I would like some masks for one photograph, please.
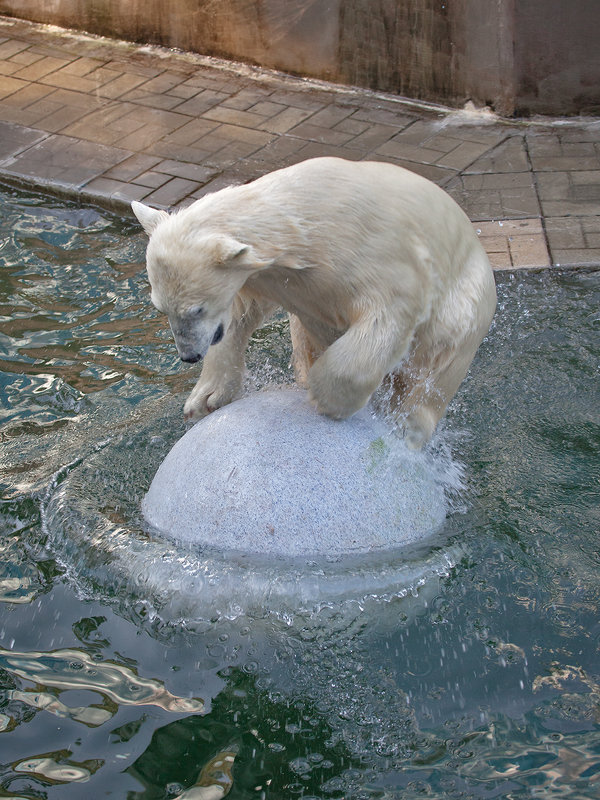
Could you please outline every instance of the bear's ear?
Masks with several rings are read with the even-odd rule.
[[[260,260],[257,255],[252,246],[243,243],[231,237],[224,235],[213,235],[211,243],[214,249],[216,265],[221,267],[230,268],[235,268],[251,270],[257,270],[268,266],[273,262]]]
[[[168,213],[162,210],[153,209],[137,201],[133,201],[131,204],[132,209],[136,217],[145,231],[149,237],[160,222],[168,218]]]

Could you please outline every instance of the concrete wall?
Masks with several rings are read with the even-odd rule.
[[[575,113],[582,111],[600,115],[600,0],[519,0],[516,4],[515,25],[517,45],[515,52],[516,109],[521,112],[530,110],[540,113]]]
[[[595,39],[600,28],[600,0],[0,0],[0,13],[126,39],[154,43],[240,60],[304,75],[383,90],[459,106],[468,100],[492,106],[501,113],[540,113],[557,114],[600,111],[600,49]]]

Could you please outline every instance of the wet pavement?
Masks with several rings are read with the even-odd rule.
[[[373,159],[398,164],[426,176],[445,188],[468,213],[496,269],[554,266],[600,266],[600,121],[596,118],[508,121],[485,113],[451,110],[372,92],[303,79],[202,56],[115,41],[0,17],[0,182],[102,205],[126,214],[133,199],[158,207],[173,208],[229,184],[246,182],[265,173],[313,156],[333,155],[356,160]]]

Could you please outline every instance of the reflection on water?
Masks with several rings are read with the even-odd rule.
[[[143,268],[144,239],[137,231],[101,213],[4,196],[0,228],[0,423],[0,795],[60,799],[76,795],[149,800],[170,797],[326,798],[593,798],[600,793],[600,578],[598,550],[600,275],[542,274],[501,276],[497,320],[428,455],[442,480],[462,464],[470,488],[450,501],[452,510],[438,539],[421,550],[352,564],[257,562],[177,549],[153,536],[140,520],[139,503],[161,458],[185,429],[180,409],[197,372],[178,363],[164,320],[150,306]],[[254,336],[247,389],[291,380],[285,322],[278,318]]]
[[[113,714],[106,709],[90,706],[68,707],[53,695],[44,692],[28,691],[8,690],[5,697],[10,701],[19,701],[37,709],[42,709],[61,717],[68,717],[89,726],[98,726],[107,721]]]
[[[48,756],[27,759],[16,764],[12,767],[16,773],[30,773],[41,777],[52,784],[75,783],[87,782],[91,776],[104,763],[100,761],[93,764],[78,763],[68,760],[72,754],[69,750],[63,753],[53,754],[55,758]]]
[[[232,770],[238,749],[235,745],[219,753],[204,766],[195,785],[178,794],[175,800],[218,800],[228,794],[233,785]]]
[[[39,653],[34,652],[22,653],[0,650],[0,667],[12,674],[39,685],[61,689],[87,689],[98,692],[118,704],[133,705],[153,704],[168,711],[196,713],[200,713],[205,709],[201,700],[175,697],[167,691],[161,681],[140,677],[129,667],[107,662],[99,662],[80,651],[73,650]]]

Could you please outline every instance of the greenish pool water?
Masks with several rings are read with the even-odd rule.
[[[498,277],[499,306],[494,324],[425,459],[448,494],[448,515],[443,530],[417,550],[346,563],[261,563],[175,548],[152,535],[141,519],[139,503],[164,455],[185,430],[181,411],[199,370],[179,363],[165,321],[151,306],[143,267],[145,240],[135,226],[96,211],[3,193],[0,231],[0,797],[172,799],[197,783],[230,787],[229,798],[348,798],[596,798],[600,796],[600,273],[505,273]],[[286,324],[282,317],[259,331],[251,343],[247,389],[291,381]]]

